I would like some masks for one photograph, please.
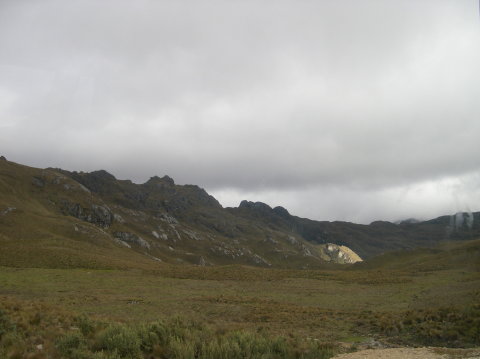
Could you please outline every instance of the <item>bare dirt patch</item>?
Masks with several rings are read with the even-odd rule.
[[[465,358],[472,359],[480,359],[480,349],[473,350],[459,349],[429,348],[391,348],[389,349],[374,349],[364,350],[353,353],[339,355],[334,357],[334,359],[461,359]]]

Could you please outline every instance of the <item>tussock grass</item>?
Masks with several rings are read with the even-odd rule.
[[[239,330],[223,332],[217,331],[205,324],[176,316],[148,323],[122,324],[124,323],[96,321],[85,315],[76,316],[62,312],[56,312],[53,308],[46,306],[39,307],[37,304],[12,300],[2,301],[2,308],[0,312],[0,358],[23,358],[120,359],[166,358],[181,359],[261,359],[286,359],[331,358],[339,349],[333,344],[297,338],[286,338],[273,335],[265,331],[253,331]],[[38,309],[42,309],[41,319],[38,319]],[[57,325],[45,325],[54,321]]]

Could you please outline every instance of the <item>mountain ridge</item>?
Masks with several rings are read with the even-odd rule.
[[[347,247],[363,258],[370,258],[388,251],[435,245],[444,240],[462,240],[476,238],[480,232],[480,213],[445,216],[418,223],[410,221],[396,224],[379,220],[366,225],[337,221],[316,221],[291,215],[287,209],[279,206],[273,208],[262,202],[242,201],[238,207],[223,207],[215,198],[197,185],[177,185],[170,176],[154,176],[141,185],[128,180],[119,180],[105,170],[89,172],[72,172],[56,168],[39,169],[21,165],[2,159],[0,163],[0,238],[10,243],[27,238],[48,241],[54,238],[65,244],[92,243],[105,249],[104,257],[111,250],[123,258],[134,252],[149,261],[183,263],[202,265],[243,264],[256,266],[305,268],[320,267],[334,263],[350,263],[349,257],[328,250],[328,244]]]

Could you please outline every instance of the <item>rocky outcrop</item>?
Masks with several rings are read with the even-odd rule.
[[[139,236],[133,233],[127,232],[114,232],[113,235],[116,239],[126,243],[130,245],[136,245],[146,249],[150,249],[151,247],[149,243],[145,240]]]
[[[0,161],[7,161],[7,160],[4,156],[0,156]]]
[[[14,207],[7,207],[6,209],[1,211],[0,214],[1,215],[3,216],[17,209]]]
[[[335,244],[331,243],[326,243],[328,244],[322,246],[323,255],[321,256],[325,259],[332,262],[342,264],[352,264],[363,260],[353,251],[348,247]]]
[[[79,219],[93,224],[103,228],[107,228],[110,227],[114,220],[114,216],[108,207],[99,205],[93,204],[88,208],[83,207],[80,203],[74,203],[67,201],[61,201],[61,209],[64,214],[72,216]]]
[[[42,188],[45,186],[45,182],[43,178],[37,176],[33,176],[35,177],[32,177],[32,184],[37,187]]]

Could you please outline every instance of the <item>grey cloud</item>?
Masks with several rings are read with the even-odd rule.
[[[448,178],[464,178],[478,173],[480,94],[480,28],[477,1],[438,1],[400,2],[391,0],[291,1],[133,1],[26,1],[1,1],[0,7],[0,151],[14,160],[37,166],[58,166],[78,170],[107,169],[118,177],[142,182],[154,174],[169,174],[181,183],[196,183],[215,193],[275,194],[275,198],[303,197],[302,204],[290,201],[295,208],[319,205],[317,217],[331,211],[332,216],[360,219],[365,198],[375,198],[372,213],[398,212],[387,192],[432,181],[440,184]],[[352,192],[349,215],[333,203],[330,189],[339,196]],[[308,202],[308,198],[327,196],[332,200]],[[237,197],[225,196],[226,203]],[[423,211],[433,213],[433,205]],[[432,192],[431,203],[437,203]]]

